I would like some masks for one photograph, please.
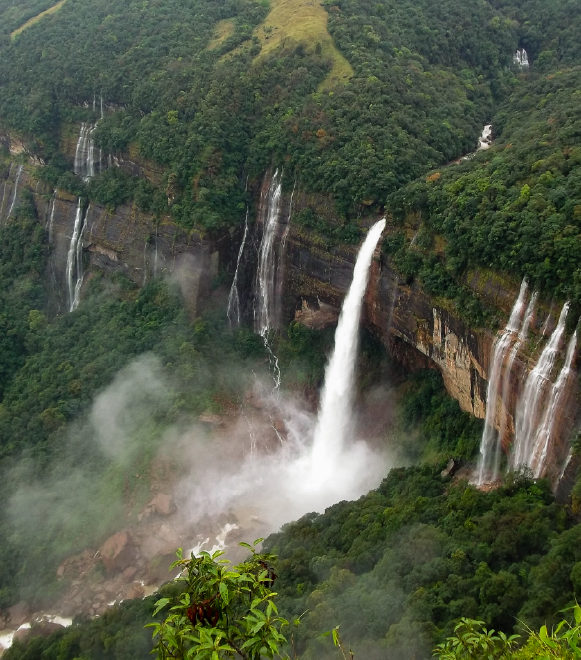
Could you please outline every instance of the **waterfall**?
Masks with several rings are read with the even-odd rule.
[[[536,365],[527,378],[523,394],[517,406],[515,422],[515,439],[513,453],[511,459],[511,464],[514,469],[526,465],[531,466],[538,419],[543,396],[550,377],[553,366],[560,347],[565,328],[565,323],[570,303],[566,303],[562,309],[558,323],[540,357]]]
[[[88,220],[90,205],[89,205],[85,214],[76,248],[76,279],[73,302],[71,307],[71,311],[75,310],[78,306],[80,302],[80,294],[84,278],[83,259],[82,255],[83,243],[83,239]]]
[[[545,407],[542,421],[536,435],[529,465],[533,471],[535,478],[541,477],[546,467],[546,462],[550,445],[550,442],[558,416],[558,412],[570,377],[572,373],[571,367],[575,354],[577,343],[577,332],[575,332],[571,338],[569,343],[564,365],[554,385],[552,386],[548,404]]]
[[[501,420],[499,427],[499,445],[501,444],[506,431],[507,421],[507,413],[509,404],[510,386],[510,381],[513,365],[521,346],[526,342],[530,325],[535,311],[536,303],[539,295],[536,291],[532,296],[530,300],[524,316],[524,320],[516,341],[511,350],[509,356],[505,369],[502,385],[502,396],[503,406]]]
[[[79,136],[76,147],[74,162],[74,173],[86,180],[95,176],[95,151],[93,134],[98,124],[90,125],[82,122]]]
[[[81,288],[83,276],[82,261],[82,235],[84,231],[87,214],[83,214],[81,200],[79,197],[77,208],[73,231],[67,257],[66,275],[69,298],[69,311],[74,311],[77,307],[79,303],[80,288]]]
[[[240,303],[238,291],[238,277],[239,269],[247,238],[248,230],[248,208],[246,214],[244,231],[242,241],[239,249],[234,277],[231,288],[228,300],[227,316],[231,326],[233,322],[233,317],[235,314],[236,325],[239,325],[240,321]]]
[[[48,229],[49,239],[49,244],[52,244],[54,218],[56,204],[56,200],[57,190],[55,189],[53,197],[51,201],[51,206],[49,218],[49,225]]]
[[[18,190],[19,181],[23,170],[24,165],[20,165],[18,169],[17,175],[15,181],[14,190],[11,205],[6,219],[10,218],[16,201]]]
[[[278,321],[282,286],[283,252],[290,221],[290,211],[286,219],[287,225],[285,229],[281,229],[283,224],[281,220],[282,176],[277,168],[273,176],[266,195],[261,201],[261,210],[263,231],[258,256],[258,262],[256,292],[255,325],[256,332],[262,336],[268,354],[274,382],[274,391],[278,391],[281,383],[281,375],[277,357],[272,350],[270,339],[270,332],[275,328]]]
[[[274,295],[276,259],[275,241],[279,224],[280,207],[282,188],[282,177],[276,169],[267,194],[266,206],[267,210],[264,221],[262,241],[259,249],[257,278],[258,308],[256,312],[256,330],[261,336],[265,337],[273,326],[276,300]]]
[[[479,145],[478,150],[485,150],[491,147],[492,141],[492,124],[485,125],[485,126],[479,139]]]
[[[481,443],[479,463],[478,468],[477,484],[481,485],[492,478],[493,482],[498,476],[500,453],[499,445],[501,440],[498,436],[494,424],[496,412],[498,389],[502,375],[502,369],[508,351],[520,326],[521,317],[524,309],[527,286],[526,280],[522,280],[520,291],[511,313],[509,320],[503,332],[494,341],[491,367],[489,371],[485,425]]]
[[[529,69],[529,63],[527,51],[523,48],[518,48],[513,57],[513,63],[521,69]]]
[[[355,370],[358,348],[359,326],[363,300],[367,286],[373,254],[386,223],[383,218],[370,229],[357,257],[352,283],[343,304],[335,335],[335,347],[326,369],[325,379],[314,437],[312,456],[312,464],[316,479],[322,478],[321,471],[328,473],[333,470],[334,460],[338,458],[352,429]]]

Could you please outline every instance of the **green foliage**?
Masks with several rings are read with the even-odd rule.
[[[433,289],[433,279],[439,277],[438,272],[448,272],[454,285],[467,269],[480,266],[527,277],[532,285],[549,295],[572,300],[577,312],[581,303],[581,274],[576,257],[581,228],[581,202],[579,180],[581,169],[581,144],[578,126],[577,106],[581,88],[581,69],[574,67],[521,82],[509,100],[493,120],[497,136],[495,145],[469,162],[442,170],[441,177],[401,189],[388,199],[388,206],[397,220],[402,221],[412,211],[420,211],[424,224],[445,239],[445,260],[433,259],[427,273],[416,272],[427,289]],[[403,260],[406,251],[403,247],[393,255],[396,263]]]
[[[355,502],[341,502],[329,508],[323,515],[309,514],[266,539],[265,550],[279,555],[276,567],[281,613],[288,618],[310,610],[296,636],[299,657],[323,659],[330,655],[315,633],[339,623],[355,654],[365,657],[405,660],[427,655],[434,642],[451,634],[459,616],[476,618],[509,635],[516,622],[514,617],[530,595],[530,571],[549,550],[552,538],[565,530],[565,513],[553,503],[548,484],[517,475],[505,487],[485,494],[463,482],[453,483],[439,475],[442,468],[420,467],[392,470],[380,487]]]
[[[482,422],[469,414],[461,411],[459,404],[446,393],[440,372],[433,370],[413,372],[404,387],[401,409],[405,425],[408,432],[417,426],[421,432],[420,445],[425,457],[433,453],[441,459],[451,457],[470,460],[478,450],[482,433]]]
[[[497,634],[494,630],[488,630],[483,626],[485,622],[462,618],[454,629],[454,636],[449,638],[446,642],[437,646],[434,650],[434,656],[439,660],[510,660],[513,656],[510,651],[517,645],[518,635],[507,636],[501,632]]]
[[[156,602],[161,598],[173,599],[177,593],[177,585],[170,582],[159,589],[157,593],[143,599],[128,600],[111,607],[100,616],[92,619],[84,617],[76,617],[71,626],[48,637],[35,637],[25,644],[17,641],[3,655],[4,660],[77,660],[81,659],[102,660],[133,660],[150,658],[151,645],[150,636],[144,627],[152,620],[153,615],[158,621],[167,615],[167,608],[157,609]]]
[[[581,635],[581,608],[577,603],[573,608],[573,623],[566,619],[562,619],[550,633],[544,624],[537,633],[529,630],[530,635],[525,645],[521,649],[516,649],[518,634],[508,638],[502,633],[495,634],[494,630],[489,631],[483,627],[483,622],[462,618],[455,629],[455,636],[448,638],[447,643],[436,646],[433,655],[439,660],[485,659],[496,660],[573,660],[581,657],[579,642]]]
[[[274,600],[276,594],[271,588],[276,577],[269,565],[276,559],[273,555],[257,553],[255,547],[242,543],[252,554],[248,559],[232,569],[227,560],[218,560],[224,552],[218,551],[210,555],[204,551],[197,557],[182,559],[180,549],[178,561],[173,564],[183,569],[183,577],[177,580],[181,587],[179,597],[163,622],[150,624],[154,629],[154,637],[158,637],[155,649],[160,660],[170,658],[200,660],[214,660],[239,657],[249,660],[259,660],[263,658],[282,658],[280,647],[287,641],[280,631],[289,623],[279,615]],[[156,611],[171,604],[171,600],[166,598],[157,602]],[[254,546],[262,540],[255,541]]]

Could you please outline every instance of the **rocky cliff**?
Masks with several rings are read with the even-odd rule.
[[[480,418],[485,418],[488,373],[495,334],[489,330],[468,327],[447,300],[434,300],[424,292],[418,282],[407,285],[377,247],[364,309],[364,321],[388,348],[392,356],[409,369],[432,367],[441,371],[448,392],[458,400],[463,409]],[[184,231],[166,218],[158,223],[133,207],[125,206],[112,210],[92,204],[87,210],[82,242],[82,252],[88,280],[92,272],[120,273],[140,285],[159,274],[173,274],[179,282],[192,315],[198,313],[220,268],[233,270],[238,248],[238,238],[226,233],[218,237],[205,237],[195,231]],[[282,271],[282,292],[281,321],[284,326],[293,318],[312,327],[321,328],[336,323],[342,300],[350,284],[358,246],[331,246],[314,233],[305,230],[291,219],[289,232],[285,234],[284,254],[277,267]],[[48,276],[51,282],[51,315],[68,311],[66,267],[77,210],[77,200],[65,193],[47,194],[33,179],[33,168],[27,167],[19,174],[20,167],[13,164],[0,187],[0,199],[5,199],[0,211],[0,224],[8,221],[8,210],[26,187],[34,192],[39,217],[46,227],[53,247]],[[538,340],[543,324],[545,332],[551,330],[558,310],[542,306],[533,323],[537,339],[517,359],[510,375],[507,408],[499,401],[495,417],[498,427],[503,416],[507,418],[504,446],[512,440],[514,426],[513,415],[524,380],[538,357]],[[519,284],[486,272],[471,272],[464,281],[488,305],[507,317],[517,295]],[[256,188],[257,221],[250,217],[252,228],[239,278],[246,299],[242,303],[247,320],[251,316],[257,253],[261,235],[263,210],[259,201],[264,195],[266,181]],[[288,195],[281,201],[285,216],[296,214],[308,206],[332,219],[334,211],[331,199],[296,193],[292,205]],[[558,446],[567,447],[578,415],[576,389],[559,417]]]

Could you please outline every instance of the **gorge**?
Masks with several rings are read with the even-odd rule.
[[[222,571],[205,553],[223,552],[234,562],[245,562],[254,539],[272,596],[282,617],[301,623],[280,651],[304,660],[332,660],[348,648],[365,660],[423,660],[438,656],[460,620],[512,635],[553,626],[581,594],[578,325],[581,314],[581,145],[578,116],[581,10],[566,0],[464,3],[399,0],[390,3],[174,0],[159,3],[71,0],[51,9],[49,0],[0,0],[0,497],[0,640],[8,660],[133,660],[147,657],[153,646],[145,623],[170,619],[185,592],[173,563],[177,547]],[[228,592],[213,584],[182,615],[182,629],[209,636],[228,608]]]

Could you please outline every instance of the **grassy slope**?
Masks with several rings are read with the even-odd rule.
[[[336,47],[327,29],[328,15],[319,0],[271,0],[271,10],[262,24],[255,29],[253,33],[260,41],[262,49],[255,61],[261,61],[281,46],[289,46],[293,44],[306,46],[307,51],[312,51],[320,44],[322,55],[334,64],[327,78],[320,85],[319,90],[324,89],[346,81],[354,75],[351,65]],[[227,36],[227,26],[218,24],[211,48],[216,48]],[[243,45],[230,52],[224,57],[231,57],[242,49]]]
[[[29,20],[22,26],[11,33],[11,38],[14,39],[21,33],[29,27],[39,21],[45,16],[56,12],[65,4],[66,0],[61,0],[57,4],[50,8],[42,12]]]

